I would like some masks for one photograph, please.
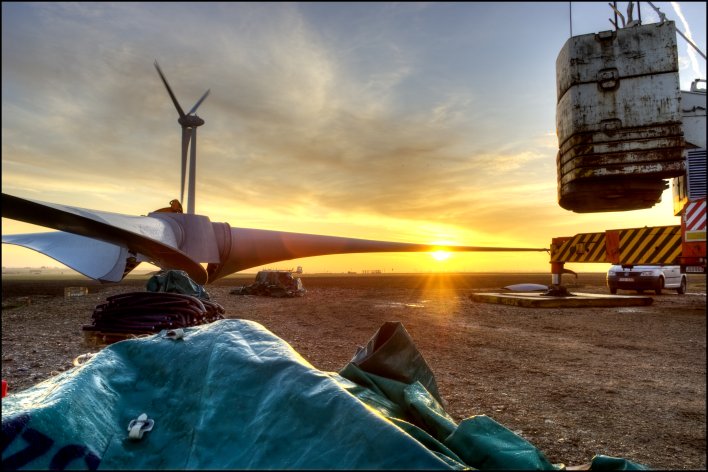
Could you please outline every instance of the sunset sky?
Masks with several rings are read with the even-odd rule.
[[[608,2],[574,3],[560,2],[494,3],[2,3],[2,192],[21,197],[131,215],[147,214],[180,196],[180,132],[176,112],[154,68],[156,58],[184,109],[189,110],[207,88],[212,92],[197,112],[207,123],[198,130],[196,212],[232,226],[419,243],[444,243],[479,246],[550,247],[551,238],[609,229],[681,224],[673,215],[670,189],[655,208],[632,212],[576,214],[557,205],[555,155],[556,57],[571,33],[578,35],[612,29]],[[550,271],[547,253],[458,253],[440,261],[425,253],[313,257],[271,265],[274,269],[302,265],[306,272],[381,271]],[[706,52],[706,2],[654,3]],[[681,86],[686,90],[695,78],[706,78],[706,62],[679,36],[678,41]],[[3,267],[60,266],[56,261],[28,249],[2,245]],[[47,230],[2,218],[3,235]],[[642,1],[642,22],[657,22],[657,15]],[[568,266],[576,271],[595,270],[595,266]],[[617,3],[626,12],[627,2]]]

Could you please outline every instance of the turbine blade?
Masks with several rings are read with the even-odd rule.
[[[2,243],[21,246],[46,255],[54,259],[87,277],[104,282],[120,282],[127,273],[126,269],[129,253],[126,248],[94,239],[70,233],[58,231],[54,232],[26,234],[2,235]]]
[[[52,228],[101,241],[139,255],[142,261],[152,262],[164,269],[183,269],[198,284],[210,283],[232,273],[270,263],[315,256],[352,253],[457,251],[474,252],[548,252],[548,248],[526,248],[458,246],[407,243],[243,228],[232,228],[226,223],[211,223],[206,216],[154,212],[146,216],[132,216],[24,199],[2,193],[1,210],[4,217]],[[79,239],[54,236],[23,240],[27,247],[41,249],[51,256],[61,253],[61,249],[47,249],[57,241],[72,248],[91,247]],[[71,250],[67,260],[76,265],[90,262],[78,260]],[[108,272],[112,279],[120,269],[119,259]],[[21,240],[3,236],[3,242],[20,244]],[[193,130],[192,144],[196,146],[196,135]],[[206,271],[199,262],[208,262]],[[192,171],[196,167],[194,158],[191,163]],[[192,155],[196,158],[196,148],[192,147]],[[189,202],[193,207],[194,199],[193,193]]]
[[[187,128],[183,127],[182,130],[182,138],[181,161],[181,181],[180,202],[183,203],[185,202],[184,197],[185,181],[187,160],[187,155],[191,134]]]
[[[2,193],[1,212],[4,217],[59,230],[98,240],[121,247],[127,248],[131,252],[144,255],[153,263],[164,269],[178,269],[186,271],[197,284],[204,284],[207,280],[206,271],[200,264],[178,249],[180,242],[174,226],[165,219],[155,217],[133,216],[87,209],[26,199]]]
[[[434,245],[371,240],[341,237],[240,228],[230,228],[230,235],[227,231],[220,244],[221,264],[208,264],[209,283],[232,273],[266,264],[311,256],[356,253],[402,252],[432,252],[440,250],[452,252],[510,252],[525,251],[546,252],[547,248],[514,248]]]
[[[174,94],[172,90],[160,68],[156,60],[155,59],[154,65],[163,82],[166,87],[169,94],[177,110],[180,117],[184,117],[185,115]]]
[[[206,99],[210,92],[209,88],[203,95],[195,104],[189,112],[187,113],[188,115],[196,112],[197,109],[205,99]]]
[[[196,171],[196,157],[197,135],[197,128],[193,127],[191,132],[190,155],[189,180],[188,181],[188,195],[187,214],[195,214],[195,193]]]

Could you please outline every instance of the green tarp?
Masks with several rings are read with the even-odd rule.
[[[124,341],[109,346],[83,364],[24,391],[12,394],[2,400],[3,469],[398,469],[555,469],[534,446],[485,415],[475,416],[456,425],[442,407],[433,376],[401,324],[388,322],[340,373],[326,373],[314,368],[286,343],[255,322],[231,319],[186,329],[182,338],[163,332],[149,337]],[[642,467],[627,460],[597,456],[592,461],[593,470],[616,470]],[[154,423],[138,440],[129,438],[129,424],[143,413]]]

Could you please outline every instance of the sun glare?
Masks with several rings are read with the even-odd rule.
[[[433,253],[432,251],[431,256],[438,261],[443,261],[449,258],[450,257],[450,253],[446,251],[439,250],[434,252]]]

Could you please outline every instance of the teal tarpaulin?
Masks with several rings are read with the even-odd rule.
[[[123,341],[109,346],[83,364],[24,391],[10,395],[2,400],[2,469],[353,469],[557,469],[534,446],[485,415],[475,416],[456,425],[443,408],[432,374],[400,323],[387,323],[340,373],[325,373],[314,368],[286,343],[255,322],[231,319],[186,329],[183,339],[163,332],[146,338]],[[592,470],[617,470],[642,467],[624,459],[596,456],[591,463]],[[128,425],[144,413],[152,423],[152,429],[131,440]]]

